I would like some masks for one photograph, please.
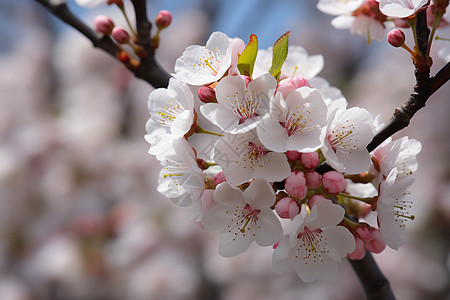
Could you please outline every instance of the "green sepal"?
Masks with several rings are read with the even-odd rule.
[[[272,65],[269,71],[273,76],[278,81],[281,71],[281,68],[285,61],[288,53],[288,40],[290,32],[291,31],[289,31],[284,34],[274,43],[273,48],[273,52]]]
[[[251,77],[252,75],[255,62],[258,50],[258,40],[255,34],[252,34],[249,41],[247,45],[240,56],[239,57],[237,61],[237,67],[242,76],[243,75]]]

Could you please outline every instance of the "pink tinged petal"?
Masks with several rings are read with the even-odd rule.
[[[366,248],[365,250],[365,245],[364,241],[358,238],[355,238],[356,246],[354,251],[346,256],[350,259],[355,260],[359,260],[364,258],[365,256]]]
[[[260,246],[271,246],[279,242],[282,236],[283,232],[280,222],[273,212],[268,208],[262,208],[257,217],[258,217],[256,228],[255,239],[256,243]]]
[[[269,73],[265,73],[249,83],[247,89],[249,93],[251,93],[253,99],[258,101],[258,105],[255,111],[259,116],[263,116],[269,112],[270,108],[270,100],[274,93],[276,88],[277,82],[273,76]]]
[[[315,205],[311,208],[311,212],[305,224],[308,228],[313,229],[323,228],[336,225],[340,223],[344,217],[345,212],[344,208],[339,205],[335,204],[330,201],[320,201]]]
[[[329,251],[328,255],[334,260],[341,263],[342,258],[347,256],[347,254],[351,253],[355,250],[356,244],[355,239],[351,232],[346,228],[342,226],[334,226],[332,227],[328,227],[323,229],[321,235],[327,240],[327,244]]]
[[[254,209],[259,209],[262,207],[268,207],[274,204],[275,198],[275,193],[273,189],[266,180],[260,179],[255,179],[250,185],[244,192],[244,198],[247,203]]]
[[[238,38],[233,38],[231,41],[232,53],[231,62],[231,66],[229,71],[229,75],[233,76],[240,75],[240,73],[237,67],[237,61],[240,54],[242,54],[242,53],[246,46],[243,40]]]
[[[287,271],[288,269],[292,264],[293,253],[292,249],[290,245],[289,239],[285,234],[274,251],[272,258],[272,268],[274,273],[277,274],[281,274]]]

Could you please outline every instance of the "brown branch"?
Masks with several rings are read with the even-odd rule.
[[[145,0],[139,1],[135,0],[132,4],[141,3],[135,6],[136,10],[138,34],[138,44],[142,46],[145,51],[145,55],[141,55],[140,60],[131,59],[123,62],[124,65],[139,78],[147,82],[156,88],[161,87],[167,87],[170,76],[166,71],[162,69],[155,59],[153,50],[150,45],[150,38],[149,40],[151,25],[147,20],[146,13]],[[64,22],[77,30],[92,42],[94,47],[101,49],[112,56],[117,59],[123,54],[123,49],[118,45],[108,36],[100,36],[71,12],[64,0],[34,0],[42,5],[55,16]],[[147,29],[147,33],[143,32]]]
[[[350,260],[350,263],[357,274],[361,282],[368,300],[377,300],[381,299],[386,300],[391,300],[395,299],[395,297],[391,290],[389,282],[386,278],[381,272],[371,253],[366,251],[364,258],[360,260]]]

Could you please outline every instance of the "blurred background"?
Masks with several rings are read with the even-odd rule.
[[[280,276],[271,272],[271,249],[253,246],[245,253],[229,260],[218,255],[218,234],[204,231],[156,191],[159,164],[147,151],[149,146],[144,140],[148,94],[154,89],[143,81],[136,79],[119,63],[91,45],[87,39],[55,18],[32,0],[0,1],[0,300],[52,299],[57,300],[100,299],[229,300],[252,299],[365,299],[359,282],[348,262],[341,264],[338,278],[333,282],[302,283],[293,269]],[[162,32],[157,57],[166,70],[172,73],[175,61],[188,45],[205,43],[211,32],[219,30],[231,37],[241,37],[246,43],[253,32],[258,36],[260,48],[269,47],[282,34],[291,29],[290,44],[303,46],[310,55],[323,54],[326,64],[320,75],[342,90],[351,106],[360,106],[387,122],[395,108],[406,100],[414,85],[413,67],[405,50],[391,48],[386,41],[367,44],[363,38],[333,28],[330,23],[332,17],[315,10],[316,1],[270,0],[249,1],[162,0],[148,2],[148,13],[152,21],[163,8],[173,13],[172,25]],[[388,248],[375,257],[398,299],[450,299],[449,271],[450,267],[450,166],[448,158],[450,154],[450,83],[430,98],[426,107],[414,117],[410,127],[399,133],[421,141],[424,148],[418,158],[420,164],[412,190],[416,220],[410,223],[406,236],[406,245],[395,251]],[[73,1],[68,1],[70,8],[90,25],[97,14],[109,15],[116,24],[126,26],[123,17],[115,7],[101,6],[90,10],[78,7]],[[433,74],[445,63],[434,56]],[[131,3],[125,3],[126,9],[133,15]]]

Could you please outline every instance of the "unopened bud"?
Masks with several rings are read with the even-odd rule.
[[[170,24],[172,19],[172,16],[170,12],[166,10],[163,10],[159,12],[155,20],[155,23],[158,28],[161,29],[167,28]]]
[[[96,31],[105,35],[111,35],[112,31],[113,31],[114,25],[113,21],[108,17],[103,15],[99,15],[95,17],[94,22],[95,29]]]
[[[304,153],[302,153],[300,159],[300,161],[305,169],[311,170],[316,168],[318,165],[320,161],[320,158],[318,152],[314,151],[316,152]]]
[[[390,31],[387,36],[388,41],[392,46],[396,47],[400,47],[404,44],[405,40],[405,34],[399,29],[394,29]]]
[[[311,189],[316,189],[320,186],[321,182],[320,178],[320,174],[314,171],[310,171],[312,172],[307,172],[305,173],[306,183],[307,187]]]
[[[285,197],[280,200],[275,206],[276,211],[278,215],[282,218],[288,219],[288,218],[292,220],[295,216],[299,214],[300,210],[299,206],[295,200],[289,197]]]
[[[112,31],[112,35],[114,39],[115,40],[120,44],[124,44],[129,42],[130,37],[127,31],[120,27],[115,27]]]
[[[285,188],[286,192],[290,194],[292,196],[298,198],[302,198],[306,195],[307,189],[305,176],[303,172],[299,171],[293,171],[285,180]]]
[[[277,87],[277,92],[283,93],[282,94],[285,99],[292,91],[304,86],[311,87],[311,86],[308,81],[304,78],[300,76],[294,76],[296,77],[284,79],[280,81]]]
[[[203,86],[198,89],[198,94],[200,101],[204,102],[205,103],[213,103],[217,102],[215,91],[214,89],[208,86]]]
[[[317,194],[313,196],[309,199],[308,204],[311,207],[322,201],[330,201],[330,200],[326,198],[322,195],[321,194]]]
[[[241,75],[241,78],[244,79],[246,87],[247,85],[248,87],[248,85],[252,80],[253,79],[249,76],[243,75]]]
[[[329,171],[331,172],[327,172],[322,175],[322,186],[325,192],[329,194],[337,194],[343,192],[345,189],[347,184],[344,178],[344,175],[336,171]]]
[[[386,244],[383,238],[379,229],[374,228],[372,231],[373,240],[364,242],[365,246],[365,248],[369,251],[373,253],[380,253],[385,249],[386,245]]]
[[[364,258],[366,250],[365,251],[364,243],[361,239],[357,238],[355,238],[356,245],[355,250],[351,253],[347,255],[348,258],[354,260],[359,260],[363,258]]]
[[[373,239],[372,228],[366,223],[361,223],[356,226],[355,231],[359,238],[360,238],[364,241],[370,241]]]
[[[287,158],[289,162],[294,162],[300,159],[300,152],[294,150],[292,151],[293,150],[288,150],[286,153]]]
[[[226,179],[225,175],[223,171],[221,171],[215,176],[214,181],[216,185],[217,185],[221,183],[226,181]]]

